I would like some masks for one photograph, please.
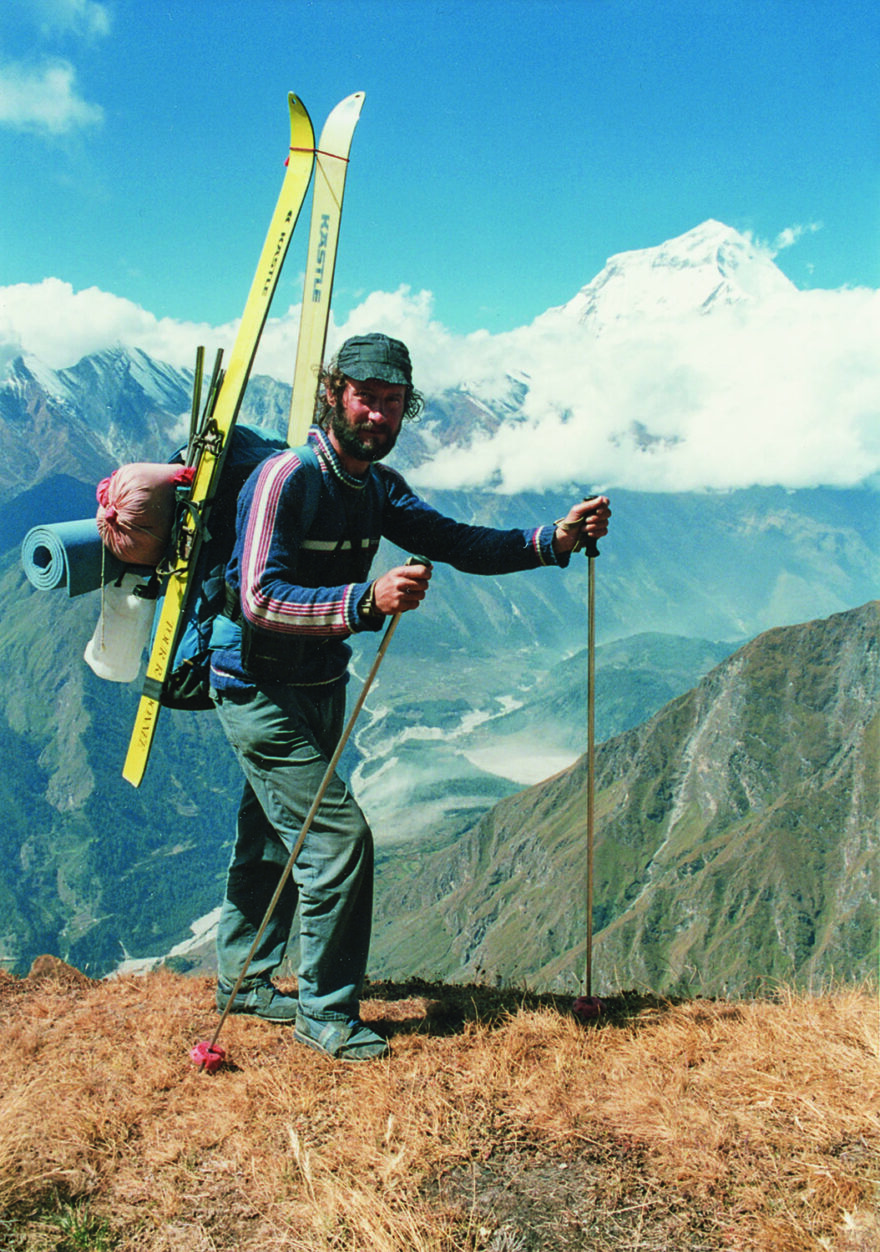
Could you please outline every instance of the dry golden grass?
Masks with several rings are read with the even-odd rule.
[[[221,1039],[230,1060],[215,1076],[197,1073],[188,1050],[216,1027],[211,982],[164,971],[97,984],[59,966],[21,981],[0,975],[0,1247],[17,1252],[233,1252],[529,1252],[533,1249],[740,1250],[867,1252],[880,1248],[880,1073],[877,994],[852,989],[816,998],[789,995],[752,1003],[658,1002],[631,994],[609,1000],[600,1022],[587,1028],[570,1015],[568,1000],[478,988],[374,985],[363,1013],[394,1037],[391,1060],[343,1067],[298,1046],[285,1028],[231,1017]]]

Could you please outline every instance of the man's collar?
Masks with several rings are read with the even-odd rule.
[[[318,451],[336,477],[346,485],[355,489],[363,489],[368,481],[372,467],[370,467],[364,477],[357,477],[351,474],[342,466],[337,453],[325,431],[320,426],[313,426],[309,433],[309,437],[318,447]]]

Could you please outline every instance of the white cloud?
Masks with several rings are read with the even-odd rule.
[[[75,68],[66,61],[57,60],[37,66],[29,66],[10,62],[0,67],[0,125],[25,130],[43,131],[57,135],[66,133],[78,128],[99,123],[103,120],[103,110],[97,105],[85,101],[77,92]]]
[[[103,37],[109,34],[111,23],[111,15],[108,6],[95,0],[6,0],[7,3],[19,8],[44,36],[69,33],[81,37]]]
[[[508,420],[494,435],[481,437],[466,451],[451,449],[438,453],[419,480],[442,488],[491,483],[506,493],[576,481],[589,488],[614,485],[643,490],[685,490],[781,483],[788,486],[851,485],[880,474],[880,293],[866,290],[793,292],[756,306],[736,306],[674,319],[633,321],[593,338],[576,321],[536,324],[505,336],[455,341],[455,365],[464,378],[478,379],[478,356],[499,370],[494,394],[502,393],[502,367],[526,377],[529,389],[520,420]],[[483,375],[472,389],[488,398],[494,393]],[[420,345],[416,342],[413,355],[418,368]]]
[[[435,431],[441,450],[416,480],[439,487],[494,485],[506,493],[578,483],[586,489],[609,486],[669,491],[779,483],[788,486],[853,485],[880,473],[880,293],[868,289],[800,292],[793,288],[770,299],[668,318],[624,319],[596,335],[572,317],[542,318],[511,333],[456,336],[434,319],[431,293],[401,290],[371,293],[340,325],[330,325],[329,352],[348,334],[380,329],[406,340],[413,356],[416,384],[428,394],[464,384],[478,400],[495,401],[509,393],[512,375],[529,387],[521,412],[504,421],[494,436],[476,437],[470,450],[443,449],[443,430]],[[229,348],[236,328],[160,319],[131,302],[93,288],[78,292],[57,278],[0,289],[0,362],[24,350],[56,369],[118,342],[179,366],[191,366],[197,345]],[[254,370],[288,381],[292,375],[299,307],[293,306],[267,323]]]
[[[783,250],[796,244],[805,235],[816,233],[822,229],[822,223],[811,223],[804,225],[796,225],[785,228],[776,236],[771,247],[774,255]]]
[[[748,231],[744,232],[745,237],[749,239],[753,246],[769,259],[775,258],[780,252],[797,244],[805,236],[817,233],[823,229],[823,222],[811,222],[804,224],[796,224],[788,226],[779,231],[772,241],[763,240]]]
[[[190,365],[195,357],[195,346],[225,334],[223,329],[175,322],[171,319],[159,319],[132,302],[94,288],[75,291],[71,285],[56,278],[48,278],[37,284],[18,284],[0,289],[0,360],[6,362],[16,354],[32,354],[54,369],[61,369],[74,364],[84,356],[117,344],[141,348],[155,358],[179,366]]]

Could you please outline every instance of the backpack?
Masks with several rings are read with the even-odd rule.
[[[236,425],[232,432],[217,490],[211,505],[208,530],[202,542],[194,571],[177,647],[163,687],[161,702],[165,707],[194,711],[214,708],[209,692],[210,680],[211,641],[216,621],[223,618],[226,605],[225,571],[235,543],[237,503],[240,492],[251,474],[265,459],[288,447],[284,439],[268,436],[248,426]],[[310,467],[304,524],[308,528],[317,509],[320,490],[320,471],[314,450],[308,444],[294,449],[303,464]]]

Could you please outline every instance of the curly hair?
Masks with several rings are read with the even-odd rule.
[[[316,398],[315,423],[326,430],[330,424],[334,411],[338,411],[344,389],[350,380],[348,376],[339,370],[334,359],[320,377]],[[415,420],[424,409],[424,397],[411,384],[407,389],[403,420]],[[328,397],[328,392],[332,399],[332,404]]]

